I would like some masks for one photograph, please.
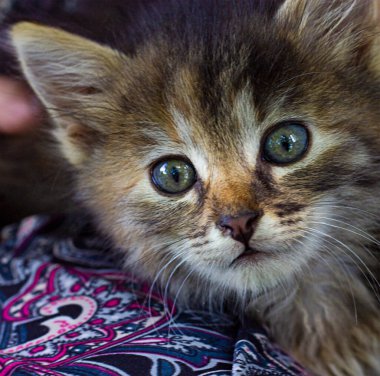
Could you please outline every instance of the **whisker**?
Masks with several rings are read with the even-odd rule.
[[[170,312],[168,312],[168,316],[172,321],[173,317],[174,311],[176,307],[177,301],[179,297],[181,291],[185,284],[189,278],[194,272],[196,270],[190,270],[190,271],[183,280],[179,286],[174,298]],[[168,336],[170,336],[170,332],[171,328],[169,324],[168,329]],[[183,334],[181,330],[180,329],[179,332],[182,336]]]
[[[374,243],[380,245],[380,242],[378,241],[373,237],[369,234],[367,234],[363,231],[365,233],[365,235],[359,232],[348,229],[344,227],[330,224],[326,222],[318,221],[308,221],[311,223],[320,224],[334,228],[338,228],[357,235],[364,238],[369,241]],[[363,230],[361,230],[354,226],[350,226],[361,231]],[[330,219],[326,218],[329,220],[333,220],[334,219]],[[340,222],[342,221],[337,221]]]
[[[151,305],[151,301],[154,288],[160,277],[169,266],[175,261],[183,255],[180,252],[178,255],[172,256],[171,257],[168,262],[166,262],[164,266],[160,268],[160,269],[156,275],[151,285],[148,295],[148,306],[150,309]],[[162,260],[161,264],[166,260]]]
[[[350,275],[349,271],[346,266],[327,246],[323,245],[322,244],[323,249],[325,249],[328,254],[334,259],[335,259],[338,264],[343,270],[345,278],[349,287],[351,299],[352,299],[354,311],[355,320],[356,324],[358,323],[358,319],[357,306],[353,290]],[[333,275],[334,275],[336,271],[332,268],[330,264],[318,253],[317,255],[318,259],[324,263],[331,271]],[[299,242],[304,246],[305,246],[304,242]],[[310,232],[306,231],[307,234],[310,234]],[[299,239],[294,239],[297,240]]]
[[[338,205],[337,206],[336,201],[321,201],[314,207],[319,207],[321,208],[325,207],[341,209],[347,209],[357,211],[367,215],[369,215],[377,219],[379,218],[379,215],[376,214],[372,212],[350,205],[351,206],[345,205]],[[336,205],[331,205],[331,203],[335,204]]]
[[[174,267],[166,281],[163,298],[164,302],[166,302],[168,298],[169,286],[171,281],[174,276],[174,275],[179,268],[190,259],[194,256],[190,254],[188,257],[183,258],[181,262],[180,262]]]
[[[339,240],[325,233],[315,229],[307,227],[304,228],[312,232],[317,233],[334,241],[344,247],[350,254],[356,258],[361,265],[363,265],[365,270],[376,284],[378,288],[380,287],[380,283],[379,282],[363,260],[349,247],[345,244]],[[372,283],[369,279],[367,275],[360,266],[352,257],[351,259],[367,281],[377,297],[376,289],[374,287]],[[325,239],[325,240],[338,249],[343,251],[346,255],[347,254],[342,248],[338,247],[333,243]]]

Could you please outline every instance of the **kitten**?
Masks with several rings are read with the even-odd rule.
[[[75,168],[78,192],[104,230],[111,234],[117,246],[125,249],[125,268],[138,266],[141,275],[170,284],[173,295],[179,294],[184,301],[234,299],[251,314],[267,325],[276,341],[316,375],[380,375],[380,334],[378,288],[380,225],[380,53],[376,3],[368,0],[286,0],[282,2],[197,0],[185,2],[157,2],[156,6],[147,8],[123,34],[118,51],[61,30],[29,23],[15,24],[10,34],[25,77],[49,111],[63,154]]]

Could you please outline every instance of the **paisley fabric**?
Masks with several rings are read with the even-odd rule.
[[[170,376],[179,375],[285,375],[306,375],[305,371],[283,352],[270,342],[264,330],[253,323],[239,323],[236,319],[225,314],[183,310],[166,300],[148,284],[123,271],[116,266],[120,257],[108,247],[105,241],[96,237],[88,226],[81,226],[81,231],[73,237],[63,237],[66,220],[36,216],[25,219],[21,224],[4,228],[1,233],[0,244],[0,375],[54,375],[77,376],[154,375]]]

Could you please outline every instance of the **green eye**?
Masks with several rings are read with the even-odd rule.
[[[297,123],[286,122],[277,127],[266,137],[263,149],[263,157],[269,162],[279,164],[284,164],[296,162],[304,155],[307,150],[309,142],[308,130],[302,125]]]
[[[169,159],[167,160],[162,160],[155,165],[152,170],[152,181],[154,184],[160,191],[171,194],[180,194],[192,187],[196,181],[196,173],[194,168],[191,163],[180,159]]]

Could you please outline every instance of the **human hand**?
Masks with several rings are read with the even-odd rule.
[[[17,134],[24,133],[38,126],[41,110],[40,106],[36,98],[30,91],[25,84],[16,80],[4,76],[0,76],[0,134]]]

